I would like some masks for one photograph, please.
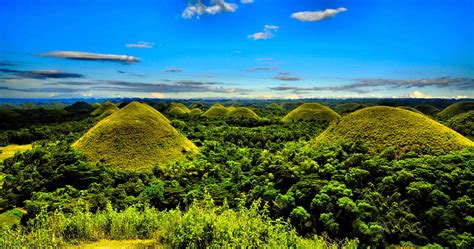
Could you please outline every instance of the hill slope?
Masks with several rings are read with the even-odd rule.
[[[448,119],[453,117],[459,114],[468,112],[472,110],[474,110],[474,102],[472,101],[468,101],[464,102],[461,102],[455,103],[447,107],[436,115],[444,119]]]
[[[248,108],[244,107],[236,107],[238,108],[231,109],[227,115],[228,117],[236,119],[259,119],[259,116],[252,110]]]
[[[90,160],[97,161],[101,160],[119,168],[124,169],[138,171],[151,169],[154,164],[170,161],[175,161],[184,158],[186,153],[192,153],[196,151],[197,147],[170,125],[168,120],[160,113],[148,105],[137,102],[133,102],[101,121],[89,130],[86,134],[73,144],[74,147],[82,151]]]
[[[473,140],[474,138],[474,111],[470,111],[468,112],[459,114],[451,118],[447,121],[448,126],[469,138],[469,139]]]
[[[437,107],[427,104],[422,104],[417,106],[414,108],[421,112],[425,114],[426,115],[433,115],[439,112],[440,111]]]
[[[330,122],[339,118],[341,116],[328,107],[317,103],[306,103],[301,105],[287,114],[281,121],[285,123],[293,122],[298,121],[325,122]]]
[[[109,115],[119,110],[119,108],[117,107],[112,103],[108,101],[105,101],[101,106],[94,110],[91,114],[93,116],[102,116]]]
[[[217,103],[218,104],[215,104],[209,109],[205,112],[204,112],[203,116],[209,118],[213,118],[226,117],[229,112],[229,110],[221,104]]]
[[[474,146],[473,142],[449,128],[423,115],[397,108],[381,106],[376,106],[359,110],[348,115],[333,124],[315,139],[315,145],[326,143],[333,143],[341,140],[350,141],[360,140],[368,144],[370,153],[378,153],[390,146],[395,146],[397,155],[410,151],[420,152],[430,154],[445,153],[454,150],[458,150],[468,146]]]

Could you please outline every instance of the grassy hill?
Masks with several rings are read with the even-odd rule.
[[[91,161],[104,161],[113,166],[123,169],[137,171],[147,170],[151,169],[154,164],[183,159],[187,153],[194,153],[198,148],[169,124],[171,123],[160,113],[148,105],[137,102],[132,102],[108,117],[102,120],[87,132],[87,133],[72,145],[82,151]]]
[[[194,116],[199,116],[203,114],[203,111],[199,108],[193,108],[192,110],[191,108],[189,115]]]
[[[434,115],[440,111],[437,107],[427,104],[422,104],[417,106],[414,108],[421,112],[427,115],[433,116]]]
[[[93,116],[107,116],[119,110],[119,108],[117,107],[112,103],[108,101],[105,101],[101,106],[94,110],[91,114]]]
[[[285,123],[289,123],[299,121],[324,122],[330,122],[339,118],[341,116],[328,107],[317,103],[306,103],[301,105],[287,114],[281,121]]]
[[[238,119],[259,119],[259,116],[252,110],[248,108],[244,107],[237,107],[239,108],[234,108],[232,111],[231,109],[227,115],[228,117]]]
[[[397,108],[380,106],[365,108],[349,114],[333,124],[316,138],[314,142],[315,146],[325,143],[333,143],[341,140],[350,141],[360,140],[368,144],[369,148],[369,153],[378,153],[390,146],[394,146],[398,155],[406,152],[413,151],[425,154],[431,154],[446,153],[450,151],[461,149],[468,146],[473,146],[474,143],[465,137],[449,128],[423,115]]]
[[[414,112],[420,114],[424,115],[424,113],[420,111],[413,107],[409,106],[397,106],[397,108],[398,108]]]
[[[459,114],[451,118],[447,121],[448,126],[469,138],[472,140],[474,139],[474,110],[468,112]]]
[[[474,102],[472,101],[468,101],[464,102],[461,102],[455,103],[447,107],[436,115],[440,117],[447,120],[459,114],[468,112],[472,110],[474,110]]]
[[[205,112],[204,112],[203,116],[209,118],[219,118],[226,117],[229,112],[228,108],[227,108],[222,105],[218,103],[216,104],[215,104],[209,109]]]

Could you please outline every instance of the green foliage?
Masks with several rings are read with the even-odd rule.
[[[422,104],[417,106],[416,105],[415,109],[423,113],[423,114],[433,116],[441,110],[436,107],[428,104]]]
[[[451,118],[446,122],[449,127],[472,140],[474,140],[474,111],[470,111],[468,112],[459,114]]]
[[[3,228],[0,235],[0,247],[4,248],[17,247],[58,247],[74,243],[104,239],[122,240],[137,239],[153,239],[163,245],[176,248],[266,247],[302,247],[333,248],[337,246],[316,236],[311,239],[300,238],[290,224],[280,219],[274,220],[269,217],[265,208],[261,209],[259,202],[255,202],[250,208],[240,207],[235,211],[226,206],[216,206],[212,199],[207,198],[205,201],[192,204],[186,212],[177,209],[161,212],[151,207],[131,206],[120,212],[114,209],[110,205],[103,211],[92,213],[87,210],[76,210],[71,215],[57,210],[49,215],[43,212],[34,219],[30,221],[27,229],[19,228],[11,230]],[[357,240],[351,240],[338,245],[344,248],[357,248]]]
[[[424,113],[420,111],[413,107],[409,106],[397,106],[397,108],[398,108],[414,112],[420,114],[424,115]]]
[[[369,153],[379,153],[386,148],[392,146],[394,146],[396,157],[408,152],[414,152],[422,154],[440,154],[455,150],[459,150],[469,146],[473,146],[473,142],[443,125],[425,116],[397,108],[377,106],[379,107],[368,107],[350,114],[344,117],[338,122],[334,123],[325,131],[315,139],[315,145],[320,145],[324,143],[334,143],[338,141],[350,141],[348,142],[361,141],[369,145]]]
[[[328,123],[332,121],[336,120],[341,116],[328,107],[317,103],[306,103],[301,105],[297,108],[290,112],[284,117],[280,120],[284,123],[287,123],[299,121],[308,121],[318,123]]]
[[[195,145],[171,126],[166,118],[154,109],[147,105],[136,102],[133,102],[101,121],[87,132],[87,133],[72,145],[82,151],[91,161],[102,161],[119,168],[136,171],[150,170],[154,164],[183,159],[189,153],[193,153],[198,149]]]

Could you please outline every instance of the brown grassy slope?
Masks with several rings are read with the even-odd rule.
[[[465,147],[474,145],[472,141],[451,129],[431,119],[424,115],[397,108],[380,106],[365,108],[349,114],[333,124],[316,138],[314,144],[317,146],[324,143],[333,143],[339,141],[354,141],[359,140],[368,144],[370,153],[378,153],[390,146],[395,146],[397,154],[401,154],[411,151],[422,153],[433,154],[446,153],[450,151],[461,149]]]
[[[121,169],[136,171],[150,170],[154,164],[180,160],[184,158],[185,154],[197,151],[197,147],[169,124],[169,120],[167,119],[157,111],[148,105],[137,102],[132,102],[117,112],[102,120],[77,141],[72,146],[82,151],[91,161],[104,161],[109,164]]]

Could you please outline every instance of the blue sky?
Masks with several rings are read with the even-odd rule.
[[[472,19],[474,4],[473,0],[434,0],[429,2],[420,0],[252,0],[203,0],[131,1],[109,0],[94,1],[78,0],[0,0],[0,97],[112,97],[209,98],[217,97],[234,98],[381,97],[474,97],[474,23]]]

